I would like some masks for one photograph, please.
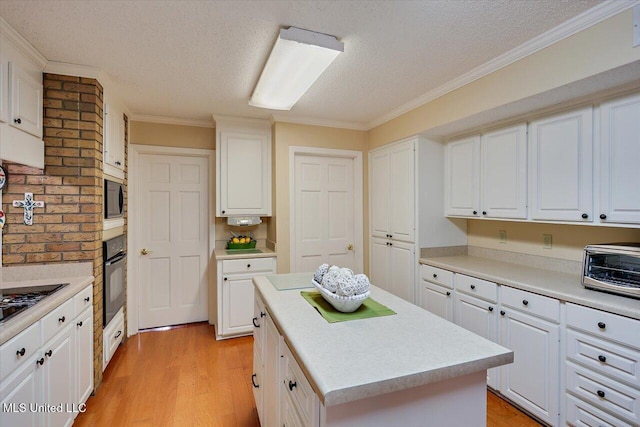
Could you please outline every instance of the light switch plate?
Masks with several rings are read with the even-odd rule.
[[[552,235],[550,234],[543,234],[543,248],[546,249],[551,249],[552,247]]]
[[[636,47],[640,45],[640,4],[633,7],[633,47]]]

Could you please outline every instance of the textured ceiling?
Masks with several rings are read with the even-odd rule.
[[[364,126],[441,85],[537,36],[600,3],[596,0],[551,0],[345,1],[25,1],[1,0],[0,15],[49,60],[92,66],[102,69],[118,87],[131,113],[208,121],[213,114],[266,118],[273,112],[249,106],[247,102],[280,28],[294,26],[333,35],[345,43],[345,50],[292,109],[280,116],[349,122]]]

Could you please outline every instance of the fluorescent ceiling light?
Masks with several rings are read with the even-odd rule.
[[[344,51],[344,44],[332,36],[293,27],[286,29],[281,29],[278,37],[250,99],[249,104],[256,107],[280,110],[290,110],[339,54]]]

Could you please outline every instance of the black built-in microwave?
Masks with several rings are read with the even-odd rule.
[[[124,193],[123,184],[105,179],[104,182],[104,202],[105,208],[104,210],[106,219],[113,218],[119,218],[123,216],[124,208]]]

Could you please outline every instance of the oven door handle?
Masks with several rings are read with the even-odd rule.
[[[110,266],[122,260],[126,257],[126,253],[122,253],[122,254],[115,257],[106,262],[105,261],[105,266]]]

